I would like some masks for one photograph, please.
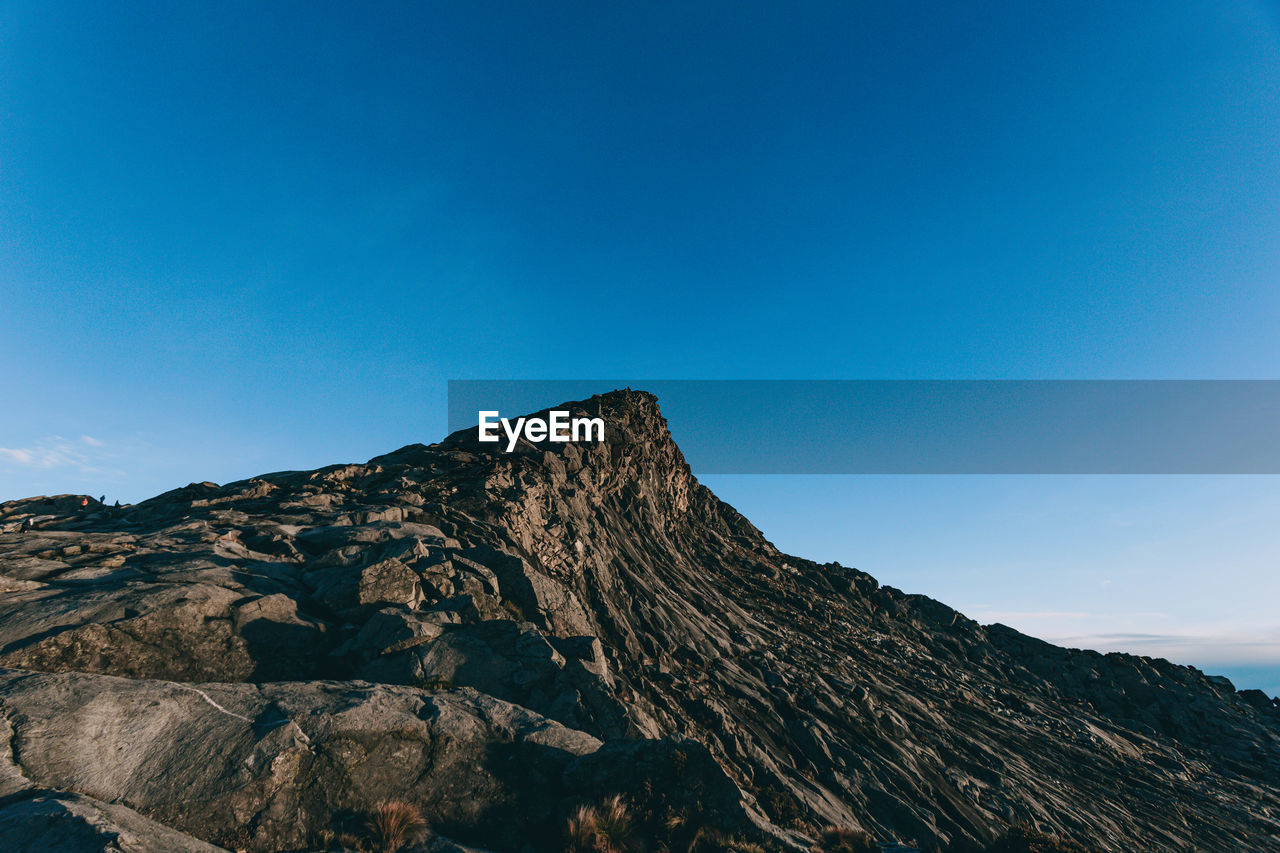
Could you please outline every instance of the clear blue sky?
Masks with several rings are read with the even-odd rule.
[[[0,497],[85,491],[133,501],[182,483],[355,460],[444,434],[447,378],[638,376],[673,378],[1277,378],[1280,368],[1280,8],[1264,3],[984,4],[607,4],[42,3],[0,5]],[[898,584],[1051,636],[1228,636],[1234,607],[1274,596],[1278,537],[1211,532],[1277,507],[1270,478],[1085,480],[974,478],[718,479],[712,484],[788,549],[857,565]],[[1088,612],[1055,582],[1071,555],[1102,565],[1115,593],[1137,584],[1109,618],[1067,620],[1042,614]],[[1197,591],[1171,584],[1159,607],[1139,606],[1165,556],[1177,552],[1179,584],[1229,569],[1239,595],[1222,592],[1197,609]],[[1220,664],[1280,646],[1275,622],[1248,628],[1272,645],[1242,638]],[[1157,548],[1162,527],[1204,537],[1202,549]],[[1108,529],[1097,506],[1103,494],[1109,511],[1141,521]],[[1011,509],[1047,508],[1009,535]],[[1169,616],[1165,630],[1137,618],[1148,610]],[[880,524],[854,524],[870,507]],[[1280,691],[1280,665],[1263,675]]]

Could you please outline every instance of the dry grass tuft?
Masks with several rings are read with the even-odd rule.
[[[1094,853],[1094,849],[1069,839],[1041,832],[1026,824],[1020,824],[1012,827],[997,841],[987,848],[988,853]]]
[[[698,830],[688,848],[688,853],[767,853],[759,844],[715,830],[704,827]]]
[[[426,824],[418,808],[405,800],[395,799],[379,803],[372,811],[366,825],[368,830],[383,853],[394,853],[407,843],[416,840],[426,830]]]
[[[578,807],[568,821],[569,853],[625,853],[635,846],[631,809],[623,797],[616,795],[609,798],[599,807],[583,805]]]
[[[880,848],[868,833],[860,829],[856,830],[832,826],[823,830],[819,837],[818,842],[813,849],[817,853],[880,853]]]
[[[351,833],[344,833],[337,836],[335,840],[341,851],[355,851],[355,853],[368,853],[367,847],[363,839]]]

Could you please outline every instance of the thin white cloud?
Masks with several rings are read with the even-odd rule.
[[[1268,622],[1243,624],[1238,620],[1190,624],[1167,613],[1151,611],[1133,611],[1118,613],[1095,613],[1080,611],[1019,611],[973,606],[968,615],[984,624],[999,622],[1058,646],[1096,650],[1100,652],[1122,652],[1161,658],[1206,669],[1246,665],[1280,666],[1280,626]]]
[[[34,460],[32,451],[26,449],[16,448],[6,448],[0,447],[0,453],[11,461],[24,466],[30,466],[34,464]]]
[[[1069,647],[1088,648],[1103,652],[1120,651],[1169,659],[1180,663],[1209,664],[1267,664],[1280,666],[1280,630],[1236,631],[1217,631],[1200,629],[1160,633],[1118,632],[1083,633],[1072,635],[1043,635],[1043,640]]]
[[[59,436],[49,436],[28,447],[0,447],[0,463],[8,462],[10,466],[44,470],[62,468],[72,468],[84,473],[97,473],[97,448],[103,447],[104,443],[89,436],[82,436],[80,442],[74,442]]]

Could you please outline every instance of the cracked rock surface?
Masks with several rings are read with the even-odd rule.
[[[651,395],[626,390],[559,407],[606,420],[605,443],[520,445],[510,455],[460,432],[433,446],[413,445],[358,465],[271,474],[228,485],[194,484],[118,510],[64,496],[0,503],[0,736],[0,838],[33,850],[314,850],[319,836],[388,798],[408,798],[442,837],[494,850],[561,850],[563,820],[575,805],[620,792],[639,802],[658,793],[714,825],[784,846],[831,822],[934,848],[963,839],[990,840],[1009,822],[1030,822],[1109,850],[1280,850],[1280,710],[1270,698],[1164,660],[1057,648],[1000,625],[982,626],[938,602],[882,586],[862,571],[786,556],[693,478]]]

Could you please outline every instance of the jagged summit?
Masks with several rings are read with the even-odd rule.
[[[564,402],[535,412],[526,413],[526,417],[545,417],[553,410],[561,410],[576,415],[602,418],[606,426],[607,442],[612,445],[642,446],[649,442],[674,446],[665,418],[662,414],[657,396],[645,391],[626,388],[595,395],[585,400]],[[441,446],[466,446],[471,449],[487,452],[495,448],[475,441],[476,431],[473,426],[454,432],[442,442]],[[519,449],[523,452],[562,448],[567,445],[546,444],[535,446],[522,441]]]
[[[604,443],[520,445],[507,454],[463,430],[434,445],[413,445],[359,464],[272,474],[222,486],[197,483],[118,511],[49,498],[0,504],[0,717],[11,751],[0,759],[0,834],[31,813],[63,815],[50,826],[127,825],[135,833],[184,833],[231,849],[302,850],[385,798],[408,797],[445,836],[498,850],[560,850],[563,821],[576,804],[620,792],[651,814],[684,814],[688,823],[757,837],[769,846],[801,845],[824,823],[863,827],[882,840],[911,839],[924,850],[991,838],[1012,822],[1028,822],[1109,849],[1280,850],[1280,712],[1268,698],[1164,661],[1059,649],[1000,626],[984,627],[937,602],[881,586],[863,572],[786,556],[693,477],[650,393],[619,391],[555,407],[604,417],[609,429]]]
[[[524,417],[545,417],[551,410],[565,410],[577,415],[604,417],[610,443],[639,445],[646,442],[673,443],[655,394],[628,388],[595,395],[585,400],[564,402],[535,412],[524,413]],[[478,442],[475,425],[452,432],[439,443],[428,445],[416,443],[370,459],[370,464],[384,464],[388,462],[409,462],[434,448],[464,449],[484,455],[509,455],[505,450],[505,440],[499,445]],[[563,450],[566,445],[549,443],[536,446],[522,440],[513,452],[517,455]]]

